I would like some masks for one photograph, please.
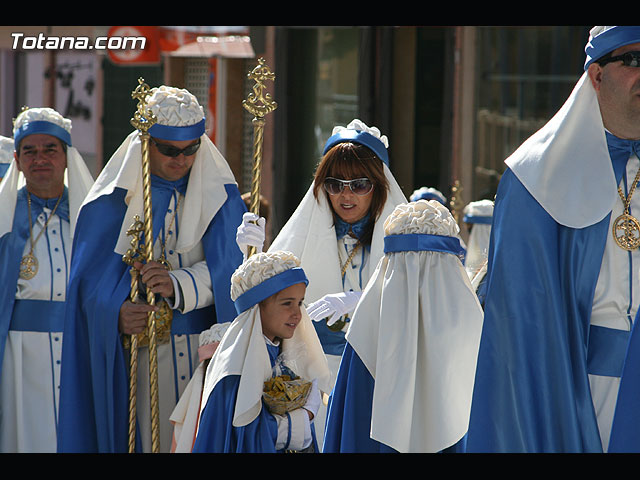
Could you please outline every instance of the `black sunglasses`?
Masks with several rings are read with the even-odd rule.
[[[625,66],[634,67],[640,67],[640,51],[630,51],[621,55],[608,57],[602,59],[597,62],[602,66],[612,62],[618,61],[622,61]]]
[[[199,139],[194,143],[182,149],[180,149],[172,145],[159,143],[152,137],[150,137],[151,140],[161,154],[170,157],[177,157],[181,154],[188,156],[194,155],[198,150],[201,144],[201,140]]]
[[[367,178],[361,178],[350,180],[344,180],[331,177],[327,177],[325,180],[323,185],[325,190],[331,195],[336,195],[342,192],[345,186],[348,186],[354,194],[361,196],[366,195],[372,191],[373,187],[373,183]]]

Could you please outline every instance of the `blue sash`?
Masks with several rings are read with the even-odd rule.
[[[64,328],[64,319],[66,302],[38,300],[15,300],[10,326],[10,330],[17,331],[46,332],[63,332]]]
[[[630,331],[615,329],[593,325],[591,325],[589,331],[587,369],[588,374],[616,377],[621,377],[626,355],[628,342],[630,337]]]

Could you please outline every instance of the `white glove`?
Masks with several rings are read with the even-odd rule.
[[[255,247],[257,253],[262,252],[265,239],[265,227],[266,219],[250,212],[246,212],[243,216],[242,224],[237,228],[236,241],[238,246],[243,253],[245,261],[247,259],[249,247]]]
[[[314,379],[306,402],[303,408],[307,410],[312,413],[314,419],[321,404],[321,395],[317,385],[317,379]]]
[[[313,303],[307,307],[307,312],[310,318],[314,321],[320,321],[326,317],[331,317],[327,319],[327,325],[330,326],[338,320],[343,315],[354,310],[361,296],[361,292],[350,291],[336,294],[328,294],[319,300]]]

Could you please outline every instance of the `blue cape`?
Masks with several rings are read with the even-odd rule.
[[[640,330],[637,326],[640,315],[640,309],[635,318],[624,366],[612,428],[608,451],[614,453],[640,453],[640,447]]]
[[[10,327],[21,261],[25,245],[29,237],[28,211],[26,195],[26,189],[22,188],[18,191],[12,230],[0,238],[0,277],[2,281],[2,287],[0,291],[0,379],[2,372],[2,365],[7,335]],[[65,187],[62,200],[56,213],[68,221],[68,191]],[[35,222],[42,209],[42,201],[32,195],[32,222]]]
[[[83,207],[77,222],[67,299],[68,308],[65,322],[59,420],[58,452],[128,452],[128,384],[129,368],[118,329],[118,316],[120,305],[129,297],[130,283],[129,267],[123,262],[122,257],[113,251],[126,209],[124,201],[125,190],[117,188],[111,195],[101,197]],[[235,241],[236,230],[246,209],[236,185],[230,184],[225,186],[228,196],[227,200],[213,218],[202,239],[205,256],[211,276],[216,307],[208,307],[183,315],[174,315],[172,333],[183,333],[191,328],[203,329],[217,322],[233,321],[236,311],[230,297],[230,277],[242,260],[242,254]],[[158,214],[154,203],[154,218]]]
[[[478,360],[467,447],[469,452],[601,452],[602,448],[588,381],[588,373],[620,374],[628,332],[589,326],[593,299],[609,228],[610,214],[594,225],[580,229],[567,228],[555,222],[517,179],[511,170],[507,170],[501,179],[496,198],[488,262],[484,323]],[[617,182],[622,178],[629,152],[616,154],[610,149]],[[618,365],[603,365],[602,358],[612,357],[611,352],[617,353]],[[618,349],[606,340],[613,336],[623,347]]]
[[[267,409],[264,403],[258,416],[250,423],[243,427],[234,427],[232,422],[240,379],[240,375],[229,375],[220,380],[210,394],[199,422],[199,428],[193,449],[193,453],[280,453],[275,448],[278,430],[277,422],[275,418]],[[279,347],[267,345],[272,367],[279,352]],[[317,448],[314,434],[313,444],[316,452]]]

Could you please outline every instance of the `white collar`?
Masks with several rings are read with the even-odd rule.
[[[566,102],[551,120],[521,145],[505,162],[529,192],[558,223],[573,228],[582,228],[597,223],[610,213],[617,198],[617,188],[614,172],[609,153],[603,124],[595,91],[586,72],[581,77]]]

